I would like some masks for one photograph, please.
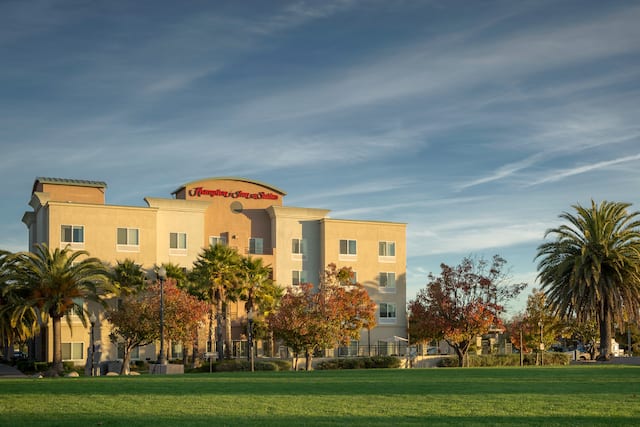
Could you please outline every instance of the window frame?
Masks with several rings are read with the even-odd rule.
[[[132,227],[117,227],[116,232],[116,250],[123,252],[140,252],[140,229]],[[125,231],[126,239],[125,243],[120,243],[120,234],[121,230]],[[135,231],[135,237],[136,243],[131,243],[131,232]]]
[[[85,225],[69,224],[61,224],[60,233],[60,240],[61,246],[69,246],[73,248],[83,248],[85,243]],[[70,240],[66,240],[65,233],[66,228],[70,233]],[[80,233],[78,240],[76,233],[78,230]]]
[[[396,293],[396,272],[389,272],[385,271],[379,273],[379,291],[382,293]],[[389,278],[392,274],[393,280],[393,286],[388,286]],[[385,278],[384,281],[385,284],[383,286],[383,277]]]
[[[61,342],[62,361],[80,361],[85,359],[85,343],[81,341],[69,341],[67,342]],[[77,351],[77,346],[80,346],[80,357],[73,357],[78,355],[74,353],[74,346]],[[65,346],[68,346],[68,356],[70,357],[65,358]]]
[[[357,257],[357,239],[339,239],[339,247],[338,256],[339,260],[355,260]],[[343,241],[345,246],[345,250],[343,253]]]
[[[187,255],[188,243],[188,236],[186,232],[169,232],[169,255],[176,255],[183,256]],[[172,247],[172,236],[175,235],[175,239],[176,247]]]
[[[293,287],[297,287],[301,285],[302,284],[307,282],[306,273],[304,270],[291,270],[291,286]],[[295,283],[296,279],[293,277],[297,274],[297,284]]]
[[[249,239],[248,254],[263,255],[264,253],[264,238],[260,237],[250,237]],[[259,252],[258,250],[258,246],[260,250]],[[257,244],[259,241],[259,245]]]
[[[380,240],[378,243],[378,256],[379,262],[394,262],[396,258],[396,242],[392,241]]]
[[[379,305],[378,312],[379,324],[395,324],[397,321],[397,303],[389,302],[380,302]],[[393,306],[393,317],[388,315],[392,312],[388,309]],[[385,314],[383,317],[383,304],[385,308],[384,313]]]
[[[225,236],[219,235],[216,236],[214,235],[210,236],[209,237],[209,246],[215,246],[216,244],[220,244],[224,246],[228,245],[227,239]]]

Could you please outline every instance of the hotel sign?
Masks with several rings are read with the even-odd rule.
[[[238,198],[261,200],[259,199],[270,200],[278,200],[278,195],[271,193],[262,192],[252,193],[241,191],[227,191],[218,189],[214,190],[208,189],[201,187],[195,187],[188,190],[188,194],[192,197],[203,197],[207,196],[212,197],[220,197],[237,199]]]

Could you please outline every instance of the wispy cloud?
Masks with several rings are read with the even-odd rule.
[[[607,168],[620,164],[640,160],[640,154],[627,156],[611,160],[594,163],[586,165],[578,166],[573,168],[561,170],[552,173],[552,174],[532,182],[531,182],[530,186],[559,181],[568,177]]]

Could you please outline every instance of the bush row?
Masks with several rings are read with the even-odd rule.
[[[511,354],[509,355],[468,355],[468,361],[465,361],[465,366],[474,367],[487,367],[510,366],[520,366],[520,354]],[[544,365],[568,365],[570,361],[570,356],[562,353],[549,352],[544,354],[543,361]],[[438,367],[458,367],[458,358],[453,356],[442,358],[438,363]],[[523,354],[523,364],[526,366],[533,366],[539,363],[539,358],[537,359],[535,354]]]
[[[213,363],[211,367],[212,372],[226,372],[249,371],[252,369],[249,361],[245,359],[231,359]],[[281,360],[276,359],[272,360],[256,360],[254,363],[254,369],[257,371],[287,371],[291,369],[291,363],[286,360]],[[201,366],[193,369],[189,369],[189,372],[210,372],[210,366],[206,363]]]
[[[400,366],[401,362],[399,358],[394,356],[375,356],[371,357],[338,358],[320,362],[316,369],[323,370],[350,369],[388,368],[397,368]]]

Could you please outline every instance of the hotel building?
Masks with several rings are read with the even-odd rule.
[[[318,283],[320,273],[330,263],[351,267],[377,305],[378,325],[370,331],[363,331],[360,343],[355,343],[349,351],[354,352],[369,345],[389,349],[393,342],[406,336],[406,224],[380,221],[361,221],[329,218],[329,210],[286,206],[282,202],[286,195],[284,191],[271,185],[243,178],[229,177],[207,178],[185,184],[174,190],[172,198],[145,197],[146,206],[130,206],[110,205],[106,203],[106,182],[39,177],[34,182],[30,203],[32,210],[24,213],[23,222],[28,226],[30,250],[36,243],[47,243],[51,249],[68,247],[88,251],[90,255],[112,265],[125,259],[131,259],[148,271],[153,279],[153,266],[171,262],[189,270],[203,248],[211,244],[222,243],[237,249],[240,254],[263,258],[265,264],[272,267],[274,281],[285,288],[304,282]],[[72,319],[71,328],[63,321],[63,358],[80,364],[85,362],[89,341],[89,331],[76,319]],[[109,340],[110,327],[97,306],[88,306],[84,306],[98,315],[95,337],[100,349],[100,360],[118,360],[118,346]],[[51,329],[46,327],[35,345],[35,357],[40,360],[52,360]],[[232,314],[234,340],[241,341],[244,312],[236,307]],[[157,348],[153,345],[139,350],[133,358],[156,360]],[[179,356],[181,349],[173,348],[174,357]]]

